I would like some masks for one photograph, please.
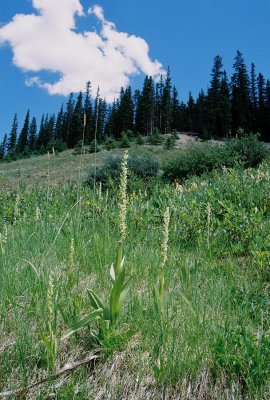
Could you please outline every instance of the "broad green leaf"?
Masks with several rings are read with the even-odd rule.
[[[119,272],[114,283],[112,290],[110,299],[110,303],[111,315],[112,321],[114,321],[118,314],[120,309],[120,296],[122,291],[124,287],[125,273],[125,269],[124,269],[120,272]]]
[[[97,309],[89,314],[89,315],[80,321],[77,322],[72,325],[69,329],[65,331],[60,340],[63,340],[67,338],[73,334],[86,326],[93,321],[99,319],[103,311],[103,309]]]
[[[115,273],[114,264],[112,264],[110,270],[110,276],[113,282],[115,281]]]
[[[123,261],[122,263],[123,257],[123,243],[119,241],[117,250],[116,261],[114,267],[116,277],[121,270],[123,266]]]
[[[120,307],[121,307],[125,300],[129,291],[131,284],[132,280],[133,279],[129,278],[124,285],[124,286],[120,294],[120,300],[119,298]]]
[[[91,290],[87,290],[88,298],[89,296],[90,303],[95,310],[102,308],[103,310],[105,307],[103,303],[96,293]]]

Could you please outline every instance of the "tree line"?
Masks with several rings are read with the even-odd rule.
[[[142,89],[132,92],[131,87],[121,88],[119,97],[110,104],[97,93],[93,99],[91,91],[91,82],[87,83],[85,93],[80,92],[75,99],[72,92],[65,105],[63,105],[57,114],[43,115],[39,126],[35,117],[30,118],[30,111],[27,112],[22,129],[18,133],[18,118],[15,114],[9,135],[5,135],[0,147],[0,159],[10,160],[35,154],[43,154],[54,149],[60,151],[66,148],[74,148],[82,139],[86,145],[94,141],[100,142],[109,137],[119,139],[123,132],[132,132],[136,135],[152,135],[158,132],[165,134],[175,131],[180,132],[196,132],[204,139],[233,137],[242,132],[260,133],[261,140],[270,141],[270,81],[265,79],[261,73],[257,74],[253,62],[249,73],[241,52],[237,51],[233,66],[233,73],[229,81],[226,71],[224,71],[222,57],[218,55],[214,60],[209,86],[205,94],[202,89],[195,100],[190,92],[187,103],[180,101],[176,87],[172,85],[172,80],[169,67],[166,75],[161,77],[157,82],[150,76],[145,77]]]

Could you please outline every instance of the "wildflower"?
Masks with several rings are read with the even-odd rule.
[[[120,242],[124,241],[126,237],[126,232],[127,226],[126,226],[127,204],[127,174],[128,170],[127,167],[128,153],[129,152],[125,151],[121,167],[121,175],[119,193],[120,197],[119,206],[119,218],[120,238]]]
[[[35,220],[36,222],[40,220],[40,210],[38,206],[37,205],[35,212]]]
[[[18,193],[16,196],[16,198],[14,208],[14,223],[15,225],[17,221],[19,216],[19,207],[20,197]]]
[[[165,212],[164,216],[163,229],[163,239],[161,245],[161,257],[160,268],[163,269],[167,260],[168,256],[167,257],[168,249],[169,229],[170,218],[170,214],[169,207],[168,207]]]
[[[53,313],[54,297],[54,275],[52,271],[50,273],[49,279],[48,298],[48,306],[49,322],[49,326],[52,327],[53,323],[53,319],[54,311]]]
[[[69,260],[70,268],[73,268],[74,264],[74,259],[75,251],[74,240],[75,239],[71,238],[70,247],[70,255]]]

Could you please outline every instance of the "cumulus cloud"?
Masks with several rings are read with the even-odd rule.
[[[0,28],[0,43],[9,45],[13,52],[13,63],[25,72],[30,72],[35,74],[25,82],[29,85],[37,85],[47,90],[49,94],[55,94],[66,95],[71,92],[77,92],[84,88],[86,82],[91,80],[93,92],[99,86],[102,94],[110,102],[117,95],[121,86],[126,87],[129,83],[131,76],[142,73],[156,77],[163,73],[162,65],[157,61],[150,60],[149,47],[144,39],[124,32],[117,31],[115,24],[106,20],[102,7],[95,5],[88,10],[88,14],[92,14],[97,19],[100,27],[99,31],[91,30],[81,33],[76,31],[75,18],[86,16],[79,0],[31,0],[36,13],[26,15],[20,14],[15,15],[12,21]],[[43,81],[39,74],[42,70],[60,74],[59,78],[54,83]]]

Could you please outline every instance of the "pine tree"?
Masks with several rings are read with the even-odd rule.
[[[219,55],[215,57],[211,75],[212,77],[209,90],[208,91],[207,103],[208,115],[208,131],[211,136],[218,137],[223,137],[221,118],[222,120],[221,107],[221,88],[223,73],[223,66],[222,59]]]
[[[229,138],[231,134],[231,125],[232,119],[231,110],[230,91],[226,72],[224,70],[221,82],[220,93],[220,126],[222,138],[223,137]]]
[[[7,148],[7,134],[5,134],[3,140],[0,145],[0,160],[3,160],[6,154]]]
[[[143,89],[140,96],[138,100],[138,104],[136,116],[136,131],[141,134],[145,135],[149,134],[152,135],[154,130],[155,116],[155,91],[153,79],[152,77],[146,76],[144,82]]]
[[[168,66],[167,74],[166,75],[164,88],[161,101],[161,131],[166,134],[170,132],[171,130],[172,117],[171,90],[171,79],[170,70]]]
[[[18,127],[18,121],[17,114],[15,114],[13,121],[11,130],[7,143],[7,153],[10,155],[15,153],[17,141]]]
[[[66,109],[64,114],[63,123],[63,128],[64,136],[63,138],[64,142],[68,143],[69,140],[71,123],[73,115],[74,110],[74,106],[73,93],[71,93],[69,97],[68,101],[66,105]]]
[[[171,104],[172,112],[172,120],[171,127],[172,131],[176,130],[177,131],[183,131],[184,129],[184,123],[183,114],[181,109],[180,104],[178,97],[178,93],[176,88],[174,85],[173,89],[172,100],[172,106]]]
[[[249,79],[246,66],[242,55],[240,51],[238,50],[236,55],[234,64],[233,66],[235,71],[233,75],[231,80],[232,114],[232,130],[235,134],[239,128],[243,128],[245,132],[249,130],[249,112],[250,108],[249,89]]]
[[[37,124],[36,119],[37,118],[33,117],[30,125],[29,132],[29,150],[32,151],[36,150],[37,140]]]
[[[90,143],[93,139],[93,127],[94,123],[93,114],[93,110],[91,98],[91,83],[87,81],[86,88],[85,98],[84,107],[84,114],[86,119],[85,134],[85,144],[90,144]]]
[[[26,115],[23,127],[19,136],[16,148],[16,152],[19,154],[21,154],[28,151],[28,142],[29,128],[29,124],[30,114],[29,110],[28,110]]]
[[[64,141],[65,139],[64,122],[64,112],[63,105],[62,105],[60,110],[58,113],[55,126],[55,136],[54,140],[59,141]]]
[[[82,92],[80,92],[77,98],[76,104],[72,115],[67,143],[68,148],[74,148],[77,143],[81,140],[82,140],[83,132],[84,110],[82,102],[83,99]]]
[[[268,142],[270,142],[270,81],[268,80],[267,79],[266,86],[266,111],[265,126],[267,134],[265,137],[265,140]]]
[[[251,131],[255,132],[257,129],[257,123],[258,115],[257,117],[258,109],[257,86],[257,80],[255,71],[255,67],[254,63],[251,64],[250,85],[250,96],[249,94],[250,100],[250,127]]]
[[[267,137],[266,124],[266,114],[267,110],[266,99],[266,93],[265,80],[262,74],[260,73],[259,72],[257,80],[258,94],[258,114],[257,129],[260,134],[261,134],[261,138],[265,141]]]

